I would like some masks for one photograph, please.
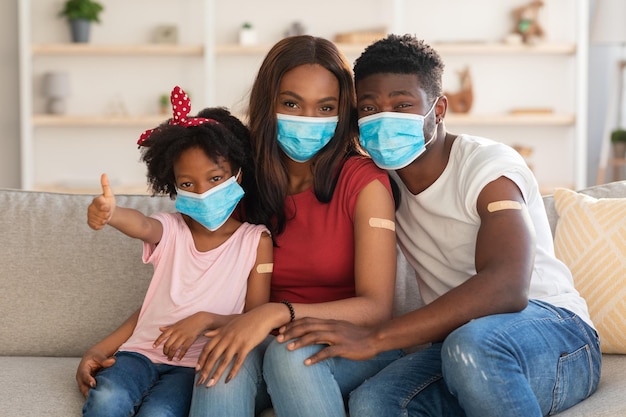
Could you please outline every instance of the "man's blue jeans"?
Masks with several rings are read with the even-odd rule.
[[[570,311],[532,299],[527,308],[519,313],[493,315],[473,320],[451,333],[443,342],[399,359],[370,379],[352,393],[349,404],[351,414],[360,417],[412,416],[536,417],[556,414],[582,401],[595,391],[600,377],[601,357],[599,342],[596,332]]]
[[[116,360],[114,365],[99,372],[96,376],[96,387],[90,390],[83,408],[83,416],[91,417],[96,416],[109,417],[120,416],[163,417],[187,417],[192,394],[195,372],[193,368],[153,363],[146,357],[140,354],[132,352],[119,352],[115,354]]]
[[[264,343],[258,346],[249,354],[237,376],[226,385],[223,377],[213,388],[196,387],[193,396],[190,417],[210,416],[229,417],[237,417],[252,416],[269,406],[273,406],[277,416],[310,417],[346,417],[346,404],[349,393],[369,377],[403,355],[401,350],[386,352],[368,361],[355,361],[339,358],[333,358],[311,366],[304,365],[304,360],[324,347],[323,345],[308,346],[294,351],[287,351],[286,344],[276,342],[274,336],[269,336]]]

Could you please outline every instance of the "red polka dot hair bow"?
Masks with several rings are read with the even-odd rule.
[[[179,86],[175,86],[171,93],[170,100],[173,110],[173,116],[169,121],[169,125],[192,126],[197,126],[206,123],[219,123],[215,120],[206,118],[195,118],[197,117],[186,118],[190,111],[190,100],[187,94]],[[141,147],[143,143],[157,127],[154,129],[149,129],[142,133],[137,143]]]

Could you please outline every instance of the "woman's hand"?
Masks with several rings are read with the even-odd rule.
[[[96,383],[95,376],[100,370],[112,366],[115,362],[115,357],[104,355],[100,350],[94,349],[89,349],[83,356],[76,371],[76,379],[80,391],[86,399],[90,388],[96,388]]]
[[[207,312],[198,312],[169,326],[165,326],[158,328],[162,333],[154,342],[153,347],[156,348],[163,343],[163,353],[167,356],[170,361],[176,356],[178,360],[181,360],[187,352],[189,348],[211,325],[211,321],[212,314]]]
[[[210,387],[216,384],[228,365],[232,363],[232,367],[226,379],[226,383],[234,378],[243,364],[249,352],[262,342],[274,328],[279,326],[273,323],[272,312],[285,307],[281,304],[269,303],[260,306],[234,319],[222,327],[205,333],[207,337],[211,338],[204,347],[199,357],[195,371],[199,372],[198,385],[206,385]]]
[[[311,365],[332,357],[341,357],[353,360],[364,360],[372,358],[379,353],[373,344],[375,329],[368,327],[358,326],[346,321],[311,318],[302,318],[281,327],[277,338],[277,342],[286,342],[292,340],[287,346],[287,350],[294,350],[308,345],[325,344],[330,345],[304,361],[306,365]]]

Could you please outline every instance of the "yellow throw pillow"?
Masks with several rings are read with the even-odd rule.
[[[594,198],[568,189],[556,189],[554,195],[555,207],[559,217],[555,232],[555,255],[564,262],[571,270],[576,288],[587,302],[591,318],[600,336],[601,348],[604,353],[626,353],[626,198]]]

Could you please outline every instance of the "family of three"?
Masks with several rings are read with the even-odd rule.
[[[505,145],[478,136],[450,134],[444,124],[448,101],[442,93],[443,62],[435,50],[415,37],[391,35],[367,47],[351,69],[333,42],[310,36],[294,36],[279,41],[266,55],[251,90],[248,128],[222,108],[207,108],[191,118],[188,97],[178,87],[172,92],[173,118],[141,136],[140,145],[152,192],[175,198],[176,212],[146,215],[117,205],[105,175],[102,179],[103,193],[88,208],[88,222],[94,230],[109,225],[144,242],[143,261],[154,265],[154,273],[142,307],[110,335],[85,352],[77,372],[78,385],[85,396],[84,416],[253,416],[272,406],[278,417],[322,416],[542,416],[555,414],[587,398],[597,388],[601,364],[599,342],[584,301],[574,287],[570,271],[554,256],[551,233],[536,180],[519,154]],[[397,244],[415,271],[424,306],[392,319]]]

